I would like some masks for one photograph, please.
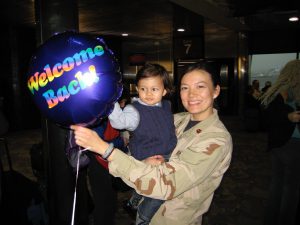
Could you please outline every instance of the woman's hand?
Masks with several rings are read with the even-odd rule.
[[[300,122],[300,111],[295,111],[288,114],[288,119],[292,122],[296,123]]]
[[[164,160],[163,156],[159,155],[156,155],[149,157],[144,160],[143,160],[146,164],[153,165],[158,165],[162,164],[165,160]]]
[[[72,125],[70,129],[74,130],[75,140],[76,144],[84,148],[88,148],[89,150],[99,154],[103,156],[104,152],[108,147],[108,143],[107,143],[100,138],[96,132],[90,129],[80,126],[76,125]]]

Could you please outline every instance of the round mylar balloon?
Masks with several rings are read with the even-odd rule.
[[[63,126],[68,126],[72,124],[88,124],[97,119],[108,115],[113,108],[114,103],[118,100],[122,92],[121,75],[117,61],[114,56],[113,52],[107,47],[103,39],[93,37],[89,35],[73,32],[64,32],[53,36],[37,49],[36,53],[32,56],[27,77],[27,86],[36,104],[40,110],[46,117],[54,122]]]

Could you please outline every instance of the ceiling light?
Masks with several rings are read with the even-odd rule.
[[[178,28],[177,31],[180,32],[184,32],[186,30],[183,28]]]
[[[128,36],[130,34],[126,33],[122,33],[122,36]]]
[[[289,18],[289,21],[294,22],[299,20],[300,19],[296,16],[293,16]]]

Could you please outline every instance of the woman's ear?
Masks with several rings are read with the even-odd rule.
[[[215,88],[213,97],[214,99],[218,97],[220,93],[220,87],[218,84]]]

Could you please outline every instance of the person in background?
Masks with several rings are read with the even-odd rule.
[[[260,101],[256,98],[254,96],[254,90],[252,86],[248,84],[245,96],[245,104],[247,108],[256,108],[256,109],[260,108]]]
[[[118,102],[121,109],[123,110],[125,107],[126,106],[131,103],[131,98],[129,90],[124,86],[123,89],[122,95],[119,101]],[[120,130],[120,135],[123,139],[125,147],[128,148],[129,141],[130,137],[130,133],[127,130],[123,129],[124,130]],[[129,149],[125,150],[128,151],[128,150]]]
[[[218,74],[215,68],[209,64],[203,62],[188,67],[182,77],[180,84],[180,94],[181,100],[187,112],[175,114],[174,121],[178,140],[176,148],[174,149],[168,162],[164,161],[162,156],[150,157],[143,161],[138,160],[126,154],[110,145],[98,136],[96,132],[87,128],[75,125],[71,126],[75,134],[76,143],[81,146],[99,154],[109,161],[109,172],[116,177],[120,177],[130,186],[135,189],[138,193],[151,198],[165,200],[153,217],[150,223],[152,225],[185,225],[196,224],[201,225],[202,215],[208,211],[210,205],[215,191],[219,186],[223,176],[229,167],[232,154],[232,140],[230,134],[218,117],[218,112],[213,108],[214,100],[220,94],[220,87],[218,83]]]
[[[163,97],[172,92],[172,83],[168,73],[164,67],[158,64],[154,64],[146,63],[137,73],[135,82],[137,87],[138,99],[133,99],[133,103],[125,106],[123,110],[121,109],[119,104],[116,102],[113,112],[109,115],[109,119],[113,127],[117,129],[125,129],[131,132],[132,135],[129,141],[129,150],[131,155],[138,160],[143,160],[149,157],[157,155],[164,155],[165,160],[168,160],[172,152],[176,145],[177,141],[176,137],[173,117],[171,109],[171,103],[168,101],[163,99]],[[137,215],[136,224],[149,224],[152,217],[163,202],[162,200],[145,197],[142,200],[142,196],[138,194],[134,191],[132,196],[128,203],[130,207],[137,208],[138,213]]]
[[[3,104],[3,97],[0,96],[0,139],[1,137],[1,136],[6,134],[8,132],[9,128],[9,123],[4,114],[2,110]],[[0,158],[0,206],[2,202],[2,182],[3,168],[2,161]]]
[[[257,99],[261,96],[261,92],[259,88],[260,86],[260,84],[258,80],[253,80],[252,83],[252,96],[256,99]]]
[[[113,177],[109,174],[107,162],[92,152],[88,152],[87,155],[89,157],[90,161],[87,167],[87,178],[90,185],[91,197],[93,207],[91,211],[94,225],[111,225],[115,224],[115,215],[117,207],[117,191],[113,187]],[[124,143],[120,135],[119,131],[114,129],[109,126],[109,120],[106,118],[104,118],[97,127],[93,128],[98,135],[108,142],[112,143],[124,152]]]
[[[297,212],[297,206],[299,205],[300,169],[300,130],[299,126],[300,118],[300,109],[296,107],[300,105],[300,60],[292,60],[286,64],[280,73],[275,83],[260,98],[265,109],[265,121],[268,134],[268,149],[270,150],[272,162],[272,169],[269,195],[266,207],[264,225],[296,225],[295,221]]]
[[[89,151],[88,155],[90,160],[87,173],[89,181],[93,204],[94,207],[92,211],[94,225],[111,225],[115,224],[115,215],[117,208],[117,188],[125,184],[123,184],[115,178],[109,174],[107,161],[102,159],[103,158],[98,155]],[[93,128],[99,136],[108,142],[113,143],[115,147],[121,150],[126,153],[128,151],[125,143],[120,131],[113,128],[109,122],[108,118],[104,118],[99,125]],[[130,101],[130,96],[126,88],[124,86],[122,94],[118,101],[120,105],[124,105]]]
[[[7,133],[9,129],[9,123],[4,113],[3,106],[3,104],[4,98],[0,96],[0,135],[3,135]]]
[[[91,214],[94,225],[115,225],[115,215],[117,207],[117,188],[124,184],[109,174],[107,161],[102,159],[99,155],[91,152],[84,152],[80,158],[79,163],[80,187],[78,184],[78,204],[77,208],[82,207],[86,208],[75,215],[80,215],[81,217],[80,221],[83,221],[83,218],[86,217],[85,222],[87,221],[87,217]],[[110,124],[108,117],[100,119],[89,126],[102,138],[124,152],[127,152],[127,148],[121,135],[119,130],[114,129]],[[66,150],[67,156],[69,163],[73,170],[74,173],[76,171],[78,156],[77,148],[80,148],[76,144],[71,131],[67,137]],[[117,100],[122,104],[130,100],[129,94],[124,87],[121,97]]]
[[[271,81],[267,81],[266,80],[265,85],[261,90],[262,95],[263,94],[270,88],[272,84]]]
[[[246,131],[253,132],[255,132],[261,129],[262,128],[261,117],[261,105],[259,99],[257,99],[254,95],[254,91],[255,89],[250,85],[248,85],[247,88],[245,96],[245,102],[243,114],[244,118],[244,124]]]

